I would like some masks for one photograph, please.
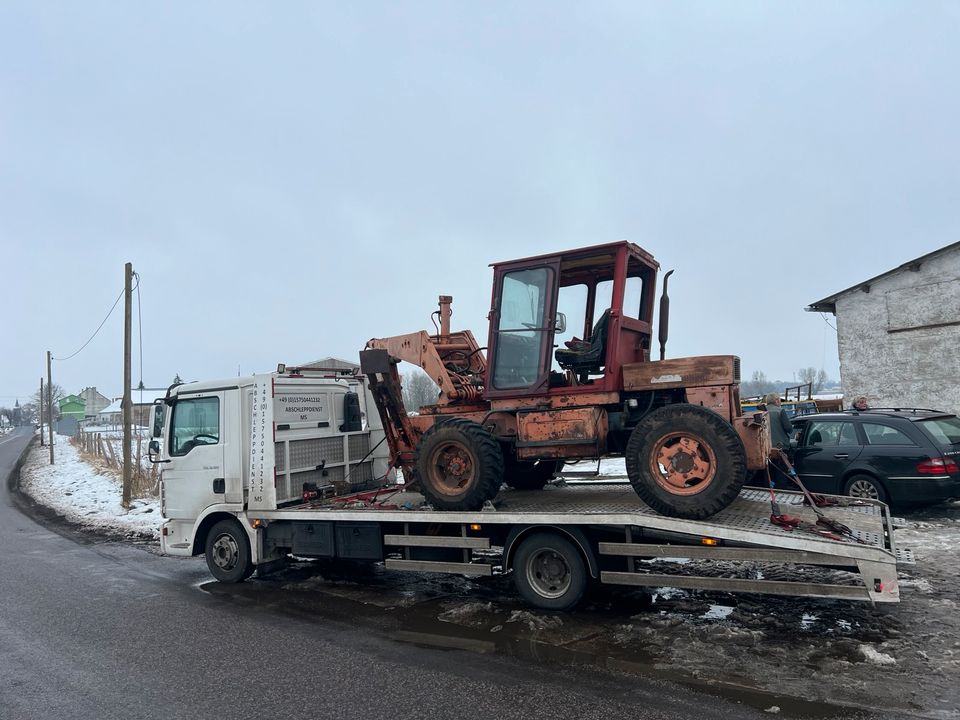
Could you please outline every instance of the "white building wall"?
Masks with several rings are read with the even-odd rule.
[[[110,400],[106,397],[97,391],[96,387],[85,387],[78,395],[85,400],[85,417],[90,418],[96,417],[96,415],[110,404]]]
[[[902,269],[873,283],[868,292],[854,290],[837,298],[836,305],[841,378],[846,407],[859,395],[866,395],[872,407],[918,407],[945,410],[960,414],[960,247],[925,260],[916,270]]]

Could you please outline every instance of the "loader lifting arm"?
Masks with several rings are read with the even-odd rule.
[[[417,442],[417,436],[412,426],[403,401],[400,377],[397,368],[397,363],[385,349],[367,349],[360,352],[361,370],[369,379],[369,388],[380,416],[390,451],[390,463],[392,467],[402,467],[408,483],[413,476],[414,454]]]
[[[366,350],[385,350],[392,360],[408,362],[422,369],[440,389],[437,405],[478,402],[481,398],[486,367],[485,358],[473,335],[469,330],[450,332],[450,321],[452,296],[441,296],[439,313],[441,322],[438,335],[431,335],[424,331],[386,338],[373,338],[366,343]]]

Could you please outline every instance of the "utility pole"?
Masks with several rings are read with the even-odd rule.
[[[123,467],[122,508],[129,508],[132,491],[132,467],[131,463],[132,447],[131,427],[132,423],[132,400],[131,396],[132,374],[131,366],[132,346],[131,338],[132,332],[132,279],[133,275],[132,264],[128,261],[125,265],[125,275],[124,296],[125,302],[124,325],[124,378],[122,407],[123,421]]]
[[[47,414],[48,435],[49,453],[49,464],[54,465],[54,450],[53,427],[52,388],[51,351],[47,350]]]
[[[40,439],[41,447],[45,445],[43,429],[43,405],[45,401],[44,390],[44,381],[41,375],[40,381],[39,410],[39,420],[41,432],[40,433]]]

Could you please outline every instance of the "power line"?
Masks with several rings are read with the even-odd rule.
[[[51,360],[64,361],[71,359],[80,353],[96,336],[102,328],[116,307],[122,297],[123,297],[124,291],[122,290],[108,312],[106,316],[88,340],[75,352],[63,358],[57,357],[52,357]]]
[[[837,330],[836,327],[829,323],[824,313],[819,313],[824,322],[826,323],[828,327],[829,327],[835,331]]]

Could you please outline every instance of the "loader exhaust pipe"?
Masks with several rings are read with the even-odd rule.
[[[450,335],[450,321],[452,313],[451,306],[453,300],[453,296],[440,295],[439,300],[440,332],[440,337],[445,337]]]
[[[670,270],[664,275],[663,282],[663,288],[660,300],[658,338],[660,346],[660,360],[665,360],[665,349],[668,338],[669,324],[669,297],[667,291],[668,280],[675,270]]]

